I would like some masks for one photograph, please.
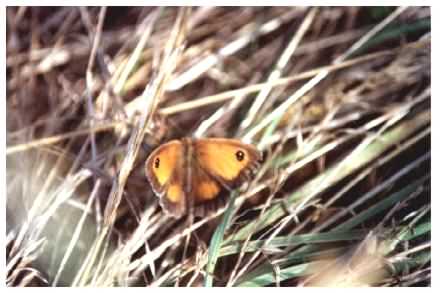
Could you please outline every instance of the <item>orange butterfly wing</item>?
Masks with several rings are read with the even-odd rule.
[[[230,189],[237,187],[245,181],[251,179],[252,175],[256,170],[262,157],[260,152],[255,147],[251,145],[244,144],[238,140],[232,139],[210,138],[212,139],[200,139],[194,141],[194,150],[197,163],[201,168],[201,169],[224,185],[226,187]],[[206,189],[210,189],[208,186]]]
[[[183,188],[184,174],[182,174],[183,168],[182,170],[184,155],[184,146],[179,140],[174,140],[162,145],[152,152],[148,158],[145,165],[147,177],[149,180],[154,192],[160,197],[160,204],[164,209],[175,217],[179,217],[184,214],[186,209],[185,194]]]
[[[239,140],[227,139],[215,139],[200,139],[194,140],[188,139],[171,141],[159,147],[151,153],[146,163],[146,174],[154,191],[160,198],[160,203],[164,210],[177,218],[186,213],[189,207],[196,215],[203,216],[210,211],[224,205],[228,195],[224,188],[231,189],[237,187],[245,181],[251,179],[253,173],[258,166],[261,159],[261,154],[254,146],[243,144]],[[191,154],[186,158],[188,150],[192,149]]]

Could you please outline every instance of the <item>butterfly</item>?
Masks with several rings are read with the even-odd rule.
[[[167,213],[176,218],[192,213],[196,216],[204,216],[217,209],[225,204],[230,190],[237,188],[247,181],[251,180],[257,169],[262,158],[262,154],[253,146],[235,139],[215,138],[196,139],[184,138],[180,140],[172,140],[160,146],[149,155],[145,165],[146,175],[155,193],[159,198],[160,205]]]

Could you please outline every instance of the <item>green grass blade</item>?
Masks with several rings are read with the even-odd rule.
[[[377,35],[369,41],[356,51],[352,53],[352,56],[361,54],[365,52],[370,48],[390,40],[401,38],[404,36],[409,37],[407,36],[419,32],[422,30],[430,31],[431,23],[430,19],[422,19],[410,24],[405,24],[391,27],[385,30]]]
[[[204,282],[204,287],[213,287],[213,279],[214,271],[217,260],[220,255],[220,249],[224,238],[224,234],[226,230],[230,223],[233,214],[234,206],[234,202],[237,195],[237,191],[234,191],[232,195],[227,208],[223,216],[222,221],[215,231],[213,236],[212,236],[209,248],[208,255],[208,260],[206,268],[206,276]]]
[[[247,281],[244,281],[238,284],[239,287],[257,287],[266,286],[272,284],[276,282],[275,273],[273,269],[270,272],[260,275],[257,277]],[[279,281],[285,280],[306,275],[308,269],[312,263],[303,264],[292,266],[288,268],[283,269],[279,271]]]
[[[276,237],[271,241],[264,246],[266,240],[260,240],[250,241],[246,247],[245,252],[253,252],[262,249],[271,250],[275,250],[281,247],[286,247],[290,246],[303,244],[322,243],[326,243],[338,241],[358,240],[365,236],[365,231],[351,231],[342,233],[338,232],[332,232],[309,234],[298,235],[282,237]],[[221,248],[219,256],[231,255],[240,252],[242,248],[242,242],[227,245]]]

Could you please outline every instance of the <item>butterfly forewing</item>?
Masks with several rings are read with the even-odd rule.
[[[151,153],[146,163],[146,174],[151,184],[154,191],[160,198],[160,203],[163,208],[174,216],[178,217],[185,213],[185,196],[183,186],[184,175],[182,174],[184,155],[184,146],[179,140],[173,140],[161,146]]]
[[[245,181],[250,179],[252,174],[258,165],[261,158],[261,154],[256,148],[251,145],[242,144],[239,140],[227,139],[201,139],[195,141],[195,155],[197,162],[204,171],[216,178],[223,184],[230,188],[235,188]]]

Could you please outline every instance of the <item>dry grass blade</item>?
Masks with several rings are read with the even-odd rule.
[[[116,209],[121,199],[125,182],[132,168],[135,159],[140,147],[146,128],[150,122],[157,106],[159,100],[164,91],[164,87],[172,72],[174,67],[178,62],[179,55],[183,39],[182,31],[186,21],[184,17],[185,9],[183,9],[176,21],[174,32],[174,39],[171,38],[169,43],[165,50],[165,54],[163,58],[163,64],[155,79],[151,85],[147,86],[143,94],[144,99],[147,103],[142,116],[130,140],[129,147],[124,162],[122,163],[117,182],[112,187],[113,192],[110,193],[110,199],[107,205],[106,212],[104,216],[107,228],[114,222]]]
[[[273,87],[281,85],[284,85],[312,77],[323,71],[328,71],[330,72],[347,67],[357,65],[356,64],[370,61],[382,56],[387,56],[394,53],[387,50],[386,52],[373,53],[369,55],[362,56],[342,63],[323,67],[306,72],[290,77],[280,78],[269,83],[261,83],[230,91],[186,102],[176,105],[163,108],[158,111],[164,115],[170,115],[196,108],[225,101],[231,99],[235,96],[248,94],[260,91],[269,86]]]
[[[317,12],[317,8],[313,8],[308,14],[305,18],[295,35],[285,50],[276,63],[274,71],[270,73],[267,83],[269,84],[280,77],[289,60],[289,59],[296,49],[300,41],[303,37],[307,30],[310,26]],[[250,126],[254,120],[258,112],[269,94],[271,87],[266,87],[259,93],[249,110],[247,117],[243,121],[240,127],[244,129]]]
[[[234,54],[238,51],[243,48],[250,43],[255,35],[257,36],[267,34],[275,30],[285,21],[289,20],[289,19],[298,12],[289,12],[284,15],[278,18],[269,21],[259,27],[254,31],[246,33],[224,47],[220,49],[216,55],[211,55],[202,60],[197,64],[192,67],[191,69],[184,73],[180,76],[174,79],[167,89],[172,91],[179,89],[201,75],[214,65],[221,59]]]

